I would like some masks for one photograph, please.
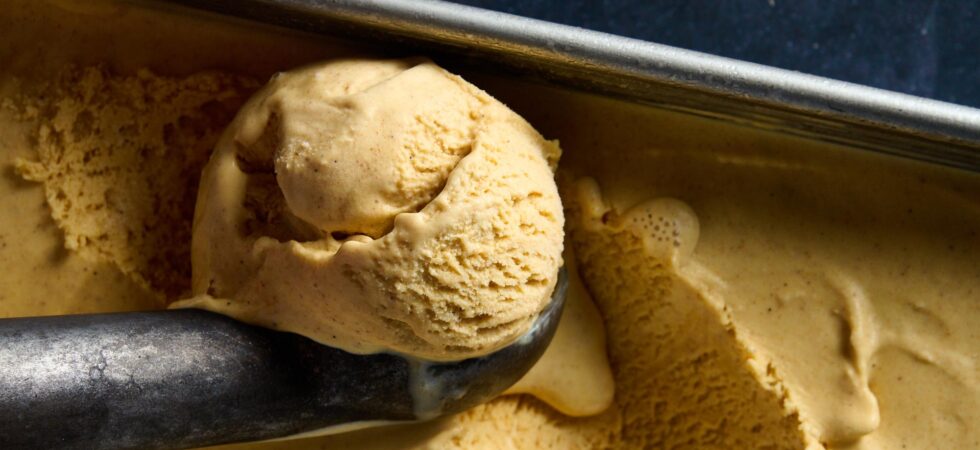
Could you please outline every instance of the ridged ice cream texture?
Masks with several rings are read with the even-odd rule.
[[[549,300],[561,261],[564,218],[553,174],[560,152],[557,143],[546,140],[518,115],[482,91],[426,60],[337,60],[278,75],[242,108],[226,131],[203,173],[196,209],[192,244],[193,298],[176,305],[207,308],[255,324],[305,335],[323,343],[357,353],[392,351],[432,360],[452,360],[481,355],[507,345],[525,332]]]

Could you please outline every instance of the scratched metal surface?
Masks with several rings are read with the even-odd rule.
[[[880,88],[980,108],[980,2],[969,0],[727,0],[720,1],[660,0],[452,0],[459,3],[620,35]]]

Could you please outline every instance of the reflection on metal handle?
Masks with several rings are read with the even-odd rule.
[[[170,311],[9,319],[0,320],[0,449],[40,448],[174,448],[282,436],[333,424],[368,419],[408,420],[412,418],[411,399],[401,382],[407,378],[407,364],[396,356],[378,355],[374,361],[348,361],[359,357],[338,351],[323,352],[327,348],[299,336],[249,326],[216,314],[198,310]],[[346,372],[353,369],[371,369],[353,374]],[[376,417],[382,411],[389,411],[388,417]],[[338,394],[338,398],[325,398],[330,393]]]

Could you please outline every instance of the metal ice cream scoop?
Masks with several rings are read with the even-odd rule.
[[[415,421],[458,412],[492,399],[523,376],[543,353],[557,327],[567,287],[567,277],[563,268],[551,301],[526,334],[513,344],[483,357],[445,363],[417,361],[393,354],[357,355],[319,344],[299,335],[250,326],[202,309],[7,319],[0,320],[0,449],[57,449],[181,448],[281,437],[331,426],[367,421]]]

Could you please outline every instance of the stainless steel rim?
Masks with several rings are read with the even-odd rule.
[[[607,34],[435,0],[168,0],[199,9],[313,33],[354,37],[445,57],[451,63],[489,67],[589,91],[767,129],[967,169],[980,171],[980,110],[874,88]]]

